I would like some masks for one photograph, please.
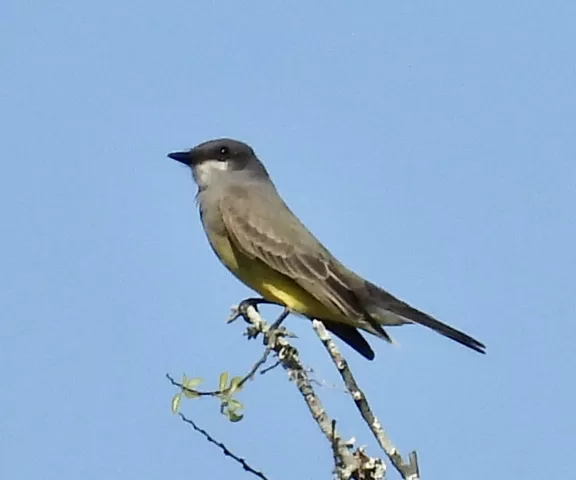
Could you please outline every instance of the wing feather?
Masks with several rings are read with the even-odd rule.
[[[222,196],[220,206],[222,217],[231,240],[248,256],[258,259],[282,274],[291,278],[318,300],[326,306],[337,311],[342,315],[349,318],[359,318],[363,316],[363,311],[353,293],[332,268],[330,254],[294,215],[277,195],[258,195],[258,186],[252,188],[230,187],[226,195]],[[282,216],[282,221],[278,222],[279,211]],[[266,204],[261,200],[267,198]]]

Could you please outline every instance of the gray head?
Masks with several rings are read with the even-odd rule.
[[[269,179],[266,169],[256,156],[252,148],[243,142],[226,138],[221,138],[202,143],[191,149],[186,151],[170,153],[169,157],[191,167],[194,178],[200,189],[206,188],[213,182],[225,181],[234,177],[231,173],[236,172],[243,172],[249,177]]]

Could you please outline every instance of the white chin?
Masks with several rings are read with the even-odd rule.
[[[214,179],[216,177],[220,175],[228,169],[228,163],[226,162],[214,160],[208,160],[203,162],[198,165],[194,166],[193,171],[193,175],[196,182],[199,186],[203,187],[209,185]]]

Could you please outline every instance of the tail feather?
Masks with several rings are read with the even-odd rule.
[[[412,307],[408,304],[396,298],[382,289],[366,281],[366,289],[369,297],[365,300],[366,308],[370,315],[384,325],[400,325],[406,323],[416,323],[427,327],[446,337],[451,339],[479,353],[485,354],[486,348],[484,344],[469,335],[441,322],[427,314]],[[390,314],[393,314],[395,321],[390,319]]]
[[[469,335],[437,320],[432,317],[409,306],[408,309],[411,310],[408,314],[406,312],[403,316],[417,323],[427,327],[446,337],[451,339],[473,350],[482,354],[485,354],[486,346],[482,343]]]

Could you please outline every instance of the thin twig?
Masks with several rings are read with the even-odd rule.
[[[276,361],[275,363],[264,368],[260,371],[260,375],[263,375],[278,367],[279,366],[281,366],[281,362],[280,361]]]
[[[211,443],[219,447],[225,455],[230,457],[240,464],[245,471],[249,472],[263,480],[270,480],[261,472],[256,470],[247,464],[246,460],[236,455],[227,448],[223,443],[219,442],[212,437],[208,432],[198,426],[193,420],[189,419],[181,413],[179,414],[182,420],[192,426],[194,430],[200,433]]]
[[[381,447],[404,480],[419,480],[419,471],[416,452],[410,453],[408,464],[403,460],[401,455],[384,430],[381,424],[372,411],[364,394],[358,385],[346,361],[335,345],[327,331],[323,323],[317,320],[313,320],[313,327],[325,347],[329,353],[331,358],[342,378],[359,411]]]
[[[239,389],[248,381],[254,378],[255,375],[260,367],[265,364],[272,350],[267,347],[265,351],[259,360],[255,362],[251,369],[242,379],[238,384],[236,388]],[[170,381],[172,385],[178,387],[183,391],[192,393],[198,396],[216,396],[221,395],[226,393],[226,390],[201,391],[189,388],[180,383],[173,379],[173,377],[166,372],[166,378]]]

